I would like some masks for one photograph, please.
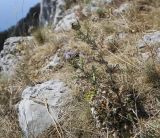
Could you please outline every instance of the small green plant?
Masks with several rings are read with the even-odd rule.
[[[84,32],[81,28],[81,26],[79,22],[75,24],[72,24],[72,29],[76,31],[76,38],[77,38],[87,43],[88,44],[94,49],[97,47],[94,37],[93,38],[90,34],[90,31],[87,25],[86,28],[86,32]]]
[[[99,9],[98,8],[96,12],[99,18],[105,18],[106,16],[106,11],[104,9],[100,8]]]
[[[94,97],[95,97],[96,93],[95,91],[88,91],[90,92],[86,92],[84,95],[84,99],[89,102],[91,102]]]

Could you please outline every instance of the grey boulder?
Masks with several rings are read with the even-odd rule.
[[[32,87],[28,87],[23,91],[22,95],[22,99],[19,104],[18,106],[19,114],[18,112],[20,126],[23,132],[25,137],[35,136],[36,137],[52,125],[59,121],[62,111],[62,107],[66,104],[67,100],[68,97],[69,99],[69,90],[65,83],[59,80],[51,80],[38,85]]]

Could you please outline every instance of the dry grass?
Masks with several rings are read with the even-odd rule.
[[[148,106],[151,106],[157,110],[158,101],[155,105],[150,105],[147,101],[153,99],[152,103],[156,98],[156,96],[150,97],[150,95],[153,91],[149,90],[151,89],[155,91],[154,86],[151,86],[150,83],[146,83],[145,79],[145,74],[152,84],[157,84],[159,79],[158,75],[159,71],[157,68],[152,65],[147,67],[138,59],[139,52],[138,52],[136,46],[135,48],[131,47],[132,41],[134,40],[133,38],[129,39],[125,42],[124,46],[127,44],[127,47],[121,47],[123,49],[117,48],[118,53],[114,53],[114,50],[106,50],[103,42],[97,44],[98,38],[94,36],[96,31],[92,25],[89,26],[92,27],[82,31],[83,33],[76,35],[76,39],[77,38],[84,42],[88,44],[88,51],[86,46],[77,48],[83,53],[87,50],[87,53],[83,55],[83,66],[81,60],[75,59],[74,61],[70,62],[75,70],[80,69],[81,71],[81,75],[78,71],[77,78],[78,84],[80,85],[79,87],[81,94],[81,98],[86,92],[90,93],[92,91],[101,92],[105,91],[107,95],[108,91],[115,91],[112,87],[118,87],[119,91],[117,96],[113,94],[113,97],[108,98],[108,96],[105,98],[109,101],[114,101],[122,103],[128,103],[126,108],[132,108],[134,114],[130,114],[128,110],[128,115],[123,114],[125,111],[122,112],[122,116],[131,115],[134,119],[134,115],[136,118],[135,122],[130,120],[132,122],[132,126],[125,124],[126,125],[123,131],[118,129],[123,128],[120,124],[114,124],[117,127],[113,129],[113,132],[116,132],[118,135],[128,137],[125,131],[130,133],[129,137],[134,135],[136,137],[140,136],[144,136],[149,132],[144,132],[145,130],[141,128],[140,120],[150,121],[149,116],[153,115],[155,111],[147,112],[152,108]],[[114,74],[108,77],[109,80],[107,80],[107,75],[104,71],[107,69],[103,66],[103,62],[102,57],[110,63],[114,63],[119,64],[119,73],[116,73],[116,69],[115,71],[113,67],[110,71]],[[135,99],[136,97],[138,103],[134,103],[137,106],[135,110],[134,106],[129,107],[129,104],[133,99],[131,98]],[[92,49],[93,40],[97,48]],[[141,32],[143,30],[138,30],[133,32],[135,33]],[[102,115],[107,115],[107,113],[103,114],[104,110],[103,112],[98,112]],[[94,74],[93,66],[97,70]],[[114,108],[123,108],[119,107],[115,104]],[[102,95],[97,94],[96,98],[100,98],[98,97]],[[157,132],[159,128],[153,130]],[[116,97],[120,100],[116,101]],[[154,132],[151,133],[150,136],[152,136]],[[102,34],[103,38],[103,32],[98,34]],[[106,88],[108,83],[108,87],[112,88]],[[104,108],[107,112],[109,111],[105,108]],[[108,120],[111,121],[113,117]],[[132,33],[127,35],[132,35],[133,31]],[[78,38],[77,35],[81,35]],[[100,51],[94,51],[95,49]],[[99,64],[95,64],[96,61]],[[150,72],[146,72],[147,69]],[[134,31],[135,29],[130,28]],[[103,88],[100,87],[102,84]],[[119,126],[120,125],[120,128],[116,128]],[[133,97],[128,97],[129,95]],[[129,101],[124,99],[129,99]],[[135,111],[138,109],[138,112]],[[104,130],[103,124],[102,127]],[[106,53],[103,51],[107,51]],[[144,69],[144,65],[146,69]],[[154,119],[156,120],[156,116]],[[83,86],[83,88],[80,87]],[[145,107],[142,106],[145,105]],[[82,28],[83,30],[83,25]],[[95,58],[96,55],[96,60]]]
[[[96,13],[99,17],[96,22],[92,20],[93,15],[86,20],[80,23],[80,30],[73,30],[70,32],[55,34],[48,29],[43,29],[47,34],[47,42],[45,37],[41,31],[36,32],[35,38],[41,45],[34,43],[24,49],[25,56],[21,63],[17,67],[17,74],[12,79],[12,83],[7,86],[4,80],[0,85],[2,88],[0,91],[2,95],[0,101],[1,105],[9,103],[10,91],[8,91],[11,84],[14,85],[16,89],[16,97],[18,97],[24,88],[28,85],[34,85],[40,82],[55,78],[59,78],[66,82],[73,91],[72,95],[72,99],[68,105],[66,105],[62,119],[60,123],[64,138],[98,138],[113,137],[113,135],[117,135],[117,137],[147,137],[160,137],[159,114],[160,109],[159,106],[160,97],[159,92],[159,83],[160,75],[159,64],[154,56],[147,62],[142,61],[140,56],[141,52],[137,47],[137,42],[145,32],[156,30],[158,30],[160,26],[159,13],[159,0],[146,1],[142,0],[132,1],[133,5],[129,12],[117,17],[106,11],[105,6],[103,11],[100,10]],[[17,125],[15,114],[12,114],[15,118],[11,121],[8,117],[0,116],[0,123],[4,123],[0,133],[0,137],[8,137],[15,131],[15,136],[20,137],[19,129]],[[62,66],[56,70],[51,70],[44,72],[40,71],[48,62],[49,58],[53,56],[58,50],[61,57]],[[39,136],[40,138],[55,137],[59,137],[53,125],[41,135]],[[64,52],[69,49],[77,51],[80,54],[76,57],[66,61],[63,56]],[[128,34],[124,39],[116,38],[110,43],[106,42],[106,37],[111,35],[115,36],[120,32],[124,32]],[[92,114],[90,108],[94,107],[97,113],[96,117]],[[10,130],[5,129],[12,123]],[[116,7],[111,5],[112,10]],[[152,55],[154,54],[150,51],[147,51]],[[13,129],[14,126],[17,130]]]
[[[22,134],[21,135],[21,131],[19,127],[18,122],[17,114],[14,107],[12,106],[12,102],[14,94],[11,93],[9,89],[11,86],[9,85],[11,85],[7,78],[8,77],[2,76],[0,76],[0,137],[5,138],[9,138],[11,137],[16,138],[20,138]]]
[[[47,37],[45,29],[41,28],[38,28],[37,30],[33,32],[33,35],[36,40],[38,43],[38,44],[42,44],[41,45],[45,43],[47,41]]]

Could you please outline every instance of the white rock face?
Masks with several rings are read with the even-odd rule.
[[[58,119],[60,119],[61,113],[62,112],[61,110],[62,106],[66,104],[65,100],[68,101],[65,99],[69,98],[69,90],[66,85],[62,81],[56,80],[51,80],[41,84],[37,84],[37,85],[33,87],[29,87],[24,90],[22,94],[22,99],[20,102],[18,107],[19,111],[18,116],[19,114],[19,122],[22,129],[24,133],[25,137],[36,136],[42,132],[53,124],[54,125],[56,120],[58,123]],[[48,110],[49,109],[50,114],[49,115]],[[48,105],[48,108],[47,107],[46,105]]]
[[[143,37],[138,43],[138,47],[141,48],[145,47],[147,44],[149,46],[159,44],[160,42],[160,31],[155,31],[157,32],[149,33],[147,34],[143,36]]]
[[[65,5],[66,5],[65,0],[43,0],[41,1],[40,20],[40,24],[45,26],[49,24],[57,25],[55,24],[57,24],[59,20],[61,20],[64,15]]]
[[[60,21],[59,22],[56,26],[55,30],[56,32],[67,31],[71,30],[72,26],[72,23],[78,22],[76,21],[79,20],[75,13],[70,13],[72,14],[67,15]]]
[[[66,10],[65,8],[68,2],[69,3],[73,3],[76,1],[72,0],[42,0],[41,2],[40,15],[40,19],[39,17],[40,23],[41,25],[45,26],[50,24],[54,26],[57,25],[55,30],[57,31],[62,30],[69,30],[70,26],[70,23],[74,21],[72,20],[75,20],[74,9],[70,9],[71,13],[67,14],[65,13],[69,10]],[[91,3],[86,6],[86,8],[84,8],[82,12],[84,15],[87,14],[88,14],[88,12],[96,11],[100,5],[108,4],[112,2],[114,0],[92,0]]]
[[[33,38],[31,37],[13,37],[9,38],[5,41],[3,50],[1,51],[0,56],[0,72],[6,73],[6,74],[10,75],[14,73],[14,70],[17,63],[22,58],[18,49],[17,48],[17,44],[21,44],[22,42],[31,40]]]

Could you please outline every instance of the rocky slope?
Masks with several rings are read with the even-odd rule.
[[[18,22],[15,26],[13,26],[6,30],[2,32],[0,32],[0,52],[3,48],[3,45],[5,40],[9,37],[18,36],[26,36],[30,34],[31,33],[30,30],[31,26],[32,28],[34,27],[38,27],[39,25],[39,20],[40,8],[40,4],[38,4],[30,8],[29,12],[27,13],[26,17],[25,17],[19,21]]]
[[[160,40],[160,22],[159,18],[160,4],[159,0],[151,1],[138,0],[134,1],[120,0],[86,0],[82,1],[70,0],[42,0],[40,12],[40,24],[45,28],[35,31],[31,37],[12,37],[6,40],[4,47],[0,54],[0,97],[0,106],[1,110],[0,119],[0,137],[7,138],[11,136],[16,138],[20,137],[55,138],[89,138],[124,137],[128,138],[137,137],[159,137],[160,121],[159,108],[160,110],[159,99],[160,95],[159,92],[160,68],[159,64],[160,52],[159,48]],[[9,124],[12,124],[9,131]]]

